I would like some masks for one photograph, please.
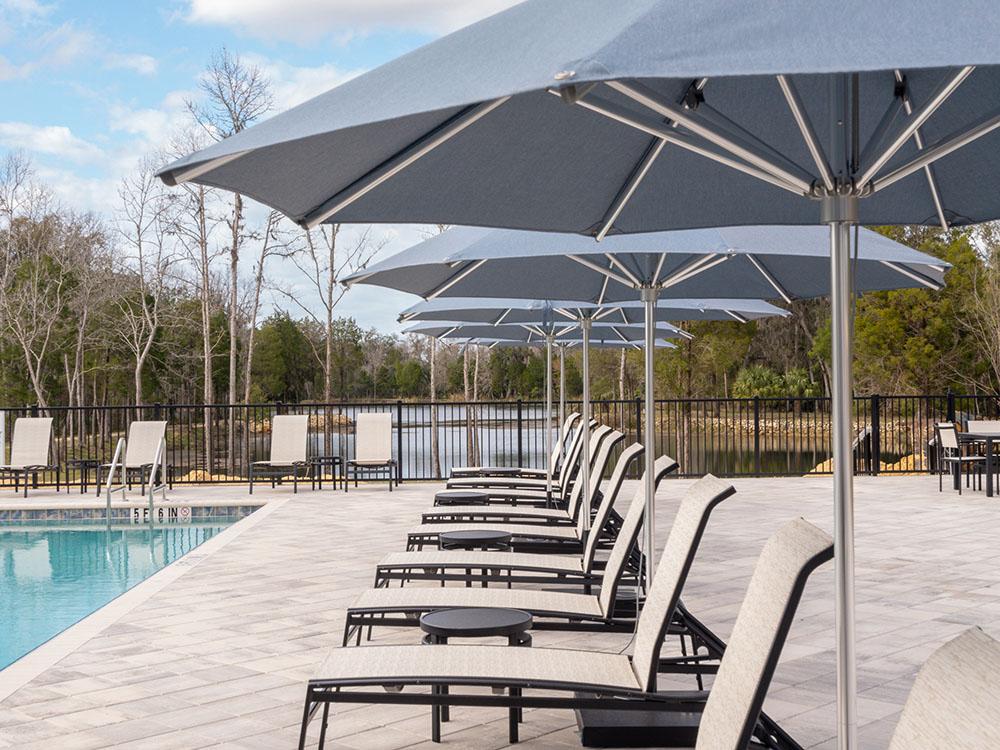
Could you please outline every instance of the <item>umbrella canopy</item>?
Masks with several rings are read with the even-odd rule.
[[[560,0],[530,0],[390,62],[290,110],[167,166],[160,174],[169,183],[190,179],[245,193],[304,223],[385,221],[458,223],[596,234],[611,222],[619,232],[749,223],[819,223],[820,203],[801,197],[842,177],[871,193],[857,212],[862,223],[970,223],[998,216],[992,188],[1000,171],[1000,95],[1000,19],[983,0],[954,0],[945,10],[933,0],[901,0],[891,3],[845,0],[839,3],[734,3],[724,0],[693,3],[680,0],[577,0],[570,9]],[[858,132],[847,138],[847,159],[819,168],[814,145],[829,143],[837,122]],[[859,73],[848,103],[858,116],[840,120],[829,86],[850,71]],[[913,160],[965,133],[979,138],[960,150],[942,148],[932,176]]]
[[[347,285],[361,282],[384,286],[426,297],[493,297],[571,299],[602,305],[638,299],[637,287],[658,287],[660,297],[708,300],[717,297],[791,300],[826,295],[829,291],[829,238],[827,229],[817,226],[754,226],[616,235],[597,243],[586,237],[568,234],[457,227],[417,244],[345,279]],[[861,292],[923,286],[938,290],[943,284],[944,262],[868,230],[860,230],[855,272],[855,290]]]
[[[400,321],[441,320],[458,320],[471,323],[501,324],[540,323],[565,321],[575,319],[568,311],[586,306],[577,301],[528,300],[515,298],[462,298],[441,297],[414,304],[399,315]],[[783,309],[761,300],[721,299],[672,299],[660,301],[655,310],[657,321],[736,320],[741,322],[771,316],[784,316],[790,314]],[[633,300],[599,308],[593,312],[596,319],[608,322],[628,324],[642,324],[644,320],[644,307],[641,301]]]

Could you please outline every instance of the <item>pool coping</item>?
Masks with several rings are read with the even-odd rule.
[[[219,551],[246,531],[260,523],[286,503],[291,498],[280,498],[266,501],[256,510],[110,601],[106,604],[48,640],[0,671],[0,702],[70,654],[83,644],[148,600],[207,558]]]

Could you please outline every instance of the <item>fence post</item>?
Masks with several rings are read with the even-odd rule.
[[[956,421],[955,401],[954,394],[949,387],[947,394],[947,414],[946,419],[948,422],[955,423]]]
[[[878,476],[880,468],[880,398],[877,394],[871,396],[871,475]]]
[[[161,414],[162,404],[158,402],[154,404],[153,415],[154,420],[161,420]]]
[[[397,476],[397,484],[402,483],[403,473],[403,404],[402,399],[398,399],[396,403],[397,431],[397,460],[396,464]]]
[[[517,399],[517,462],[518,468],[523,468],[523,403],[521,399]]]
[[[30,415],[33,419],[34,418],[38,416],[38,408],[37,404],[33,404],[30,408]]]
[[[755,475],[760,477],[761,473],[760,436],[760,400],[759,396],[754,396],[753,403],[754,427],[754,457]]]

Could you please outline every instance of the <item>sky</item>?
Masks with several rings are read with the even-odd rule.
[[[186,102],[197,98],[199,78],[213,54],[224,47],[260,68],[269,79],[276,104],[273,112],[281,111],[450,31],[514,4],[512,0],[55,0],[0,0],[0,154],[19,149],[30,157],[37,173],[65,206],[113,217],[119,181],[147,154],[163,146],[186,120]],[[416,300],[409,296],[358,285],[347,293],[337,313],[354,316],[362,326],[398,332],[397,313]],[[426,235],[424,227],[391,226],[375,228],[386,243],[379,257],[399,251]],[[283,286],[306,290],[297,284],[292,266],[277,261],[269,268]]]

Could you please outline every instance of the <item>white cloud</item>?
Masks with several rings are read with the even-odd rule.
[[[187,20],[194,23],[222,25],[268,40],[281,39],[297,42],[312,41],[332,34],[340,37],[349,36],[353,30],[369,30],[375,28],[403,28],[438,33],[450,31],[516,4],[519,0],[363,0],[287,0],[277,3],[272,0],[188,0]]]
[[[156,59],[149,55],[137,53],[133,54],[115,53],[108,53],[104,59],[104,64],[106,68],[113,69],[122,69],[131,70],[141,75],[153,75],[157,72],[158,64]]]
[[[331,64],[325,64],[313,67],[302,67],[252,54],[244,54],[244,61],[260,68],[269,81],[274,99],[274,112],[279,112],[303,102],[326,91],[363,72],[363,70],[343,70]]]
[[[102,149],[74,135],[68,127],[51,125],[43,126],[20,122],[0,122],[0,143],[12,149],[22,149],[29,152],[54,156],[78,163],[98,161],[103,155]]]

